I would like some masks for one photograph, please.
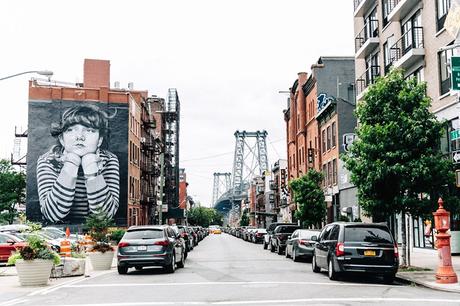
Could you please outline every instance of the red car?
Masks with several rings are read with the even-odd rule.
[[[0,232],[0,262],[7,262],[10,255],[13,253],[19,248],[26,246],[26,242],[19,238],[7,233]]]

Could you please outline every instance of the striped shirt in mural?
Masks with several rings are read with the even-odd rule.
[[[85,179],[81,166],[74,186],[69,186],[64,183],[66,180],[61,178],[67,174],[62,171],[63,163],[56,161],[54,153],[50,151],[41,156],[38,160],[37,165],[37,181],[39,198],[41,211],[45,219],[54,222],[65,221],[82,220],[91,213],[99,209],[107,213],[109,217],[114,217],[119,207],[119,165],[118,158],[112,153],[107,151],[101,150],[99,154],[100,158],[99,165],[99,174],[94,178],[90,180]]]

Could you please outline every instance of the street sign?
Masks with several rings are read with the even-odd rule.
[[[460,57],[458,56],[452,56],[451,59],[451,65],[452,77],[451,75],[452,90],[455,90],[460,91]]]
[[[460,130],[458,129],[450,132],[450,137],[451,141],[454,140],[456,140],[460,138]]]
[[[454,162],[455,163],[460,163],[460,150],[456,150],[458,151],[453,151],[452,154],[452,159]]]

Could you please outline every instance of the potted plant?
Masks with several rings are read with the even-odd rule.
[[[92,266],[94,270],[109,270],[111,267],[114,255],[114,249],[109,243],[108,228],[114,225],[112,218],[108,217],[106,213],[102,211],[98,211],[90,215],[86,219],[85,225],[89,233],[94,244],[88,252],[88,256],[90,259]]]
[[[15,265],[18,273],[19,281],[22,286],[33,286],[46,285],[51,274],[53,265],[58,265],[60,262],[60,256],[54,251],[50,247],[43,238],[36,234],[32,234],[27,237],[27,245],[16,252],[9,257],[8,262],[9,265]]]

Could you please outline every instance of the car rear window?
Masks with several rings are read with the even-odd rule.
[[[344,236],[344,240],[348,242],[358,242],[381,243],[394,243],[390,233],[386,230],[381,228],[375,227],[345,227]]]
[[[301,231],[299,232],[300,236],[299,234],[300,237],[305,239],[309,239],[313,236],[319,236],[319,232],[307,231]]]
[[[278,231],[280,233],[292,233],[299,228],[297,227],[292,227],[285,226],[281,227]]]
[[[164,237],[163,230],[161,229],[151,229],[145,230],[147,229],[144,229],[140,230],[133,230],[126,232],[124,236],[123,235],[123,239],[155,239],[162,238]]]

